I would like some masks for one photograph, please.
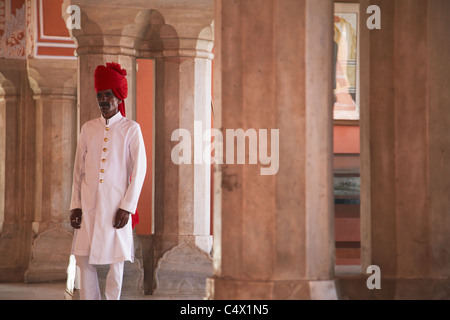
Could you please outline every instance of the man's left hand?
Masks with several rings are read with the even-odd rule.
[[[124,227],[127,223],[129,219],[130,212],[124,210],[119,208],[115,216],[115,221],[113,227],[117,229],[120,229]]]

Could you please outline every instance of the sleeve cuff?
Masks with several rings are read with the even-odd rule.
[[[120,208],[131,213],[131,214],[135,214],[136,208],[137,210],[137,205],[126,201],[122,201],[119,207]]]

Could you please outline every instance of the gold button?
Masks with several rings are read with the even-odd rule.
[[[106,159],[102,159],[103,164],[105,161],[106,163]]]
[[[104,169],[101,169],[101,173],[104,173],[105,172]]]
[[[107,148],[103,148],[103,152],[106,152],[107,150]]]
[[[107,142],[108,140],[108,138],[104,138],[104,141]]]
[[[108,131],[109,131],[109,127],[106,127],[105,130]]]
[[[100,183],[103,183],[103,179],[100,179]]]

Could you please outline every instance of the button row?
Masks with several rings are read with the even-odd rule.
[[[104,157],[101,161],[104,163],[106,162],[106,160]],[[104,140],[106,143],[108,140],[108,138],[105,137]],[[103,152],[106,152],[107,150],[107,148],[103,148]],[[100,172],[103,173],[106,171],[103,169],[101,169]],[[100,179],[99,182],[102,183],[105,181],[102,179]],[[105,127],[105,130],[108,131],[109,131],[109,127]]]

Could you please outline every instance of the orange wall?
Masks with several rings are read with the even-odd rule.
[[[42,2],[42,9],[43,17],[39,17],[44,19],[43,24],[43,31],[45,35],[57,36],[68,37],[70,36],[64,20],[62,17],[61,10],[63,0],[38,0]],[[39,1],[36,5],[40,5]]]
[[[353,154],[360,154],[360,127],[358,126],[334,125],[334,153]]]
[[[138,208],[140,221],[136,228],[137,234],[152,234],[152,190],[152,183],[153,175],[152,168],[153,118],[154,88],[153,84],[154,74],[154,69],[153,60],[147,59],[137,59],[138,69],[137,67],[136,100],[136,121],[140,124],[143,135],[146,148],[147,160],[147,172],[146,177],[139,201]],[[212,164],[211,167],[211,226],[211,234],[213,234],[213,181],[214,169]],[[214,120],[212,115],[211,125],[213,128]]]
[[[152,169],[153,129],[153,60],[147,59],[137,59],[138,66],[137,70],[136,93],[136,121],[140,124],[146,149],[147,159],[147,172],[146,177],[139,201],[138,205],[139,219],[140,219],[139,223],[136,227],[136,234],[152,234],[152,180],[153,174]]]
[[[65,22],[61,14],[63,0],[36,0],[36,19],[37,25],[35,42],[36,50],[36,57],[38,58],[42,56],[54,56],[65,57],[74,59],[75,47],[74,41],[70,39],[70,35]],[[41,34],[41,28],[42,30],[42,37]],[[40,10],[42,6],[42,11]],[[68,45],[71,47],[66,47]]]

